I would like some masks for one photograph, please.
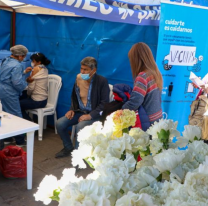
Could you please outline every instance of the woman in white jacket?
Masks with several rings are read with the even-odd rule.
[[[27,79],[28,85],[27,89],[27,93],[28,97],[20,100],[20,104],[22,112],[23,118],[30,120],[29,116],[26,112],[26,110],[31,109],[43,108],[45,107],[47,103],[48,93],[48,69],[45,67],[51,62],[41,53],[35,53],[30,57],[32,61],[31,65],[33,68],[31,75]]]

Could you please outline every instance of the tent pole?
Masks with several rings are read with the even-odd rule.
[[[16,12],[13,8],[12,19],[12,45],[10,46],[14,46],[15,44],[16,30]]]

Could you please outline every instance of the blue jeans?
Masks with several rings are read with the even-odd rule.
[[[31,119],[27,113],[26,114],[26,110],[34,109],[43,108],[47,105],[47,99],[42,101],[36,101],[29,97],[27,97],[23,99],[20,99],[20,105],[22,113],[23,118],[27,120],[31,121]]]
[[[68,127],[75,125],[76,125],[76,134],[82,129],[86,126],[89,125],[93,124],[94,122],[99,121],[100,118],[90,120],[86,121],[78,122],[79,117],[85,114],[81,112],[75,112],[74,116],[71,120],[66,118],[65,116],[59,119],[58,120],[56,124],[57,131],[61,138],[63,142],[64,148],[68,149],[69,150],[73,149],[73,145],[70,137],[68,133]],[[76,142],[75,147],[77,149],[79,145],[79,143],[76,138]]]

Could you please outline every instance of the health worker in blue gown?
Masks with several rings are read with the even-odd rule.
[[[21,45],[17,45],[10,48],[11,54],[12,55],[2,60],[2,62],[0,66],[0,97],[3,108],[3,111],[10,113],[19,117],[22,117],[21,109],[20,107],[19,98],[23,90],[27,88],[27,83],[25,79],[25,74],[32,70],[28,67],[25,71],[21,62],[22,61],[23,61],[27,54],[28,50],[25,46]],[[15,136],[16,144],[19,145],[23,142],[24,142],[24,138],[20,136],[16,137]]]

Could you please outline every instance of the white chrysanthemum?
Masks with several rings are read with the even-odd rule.
[[[130,172],[134,171],[136,165],[136,161],[133,155],[128,153],[126,153],[126,160],[125,158],[124,163],[126,167],[127,169],[128,167],[128,172]]]
[[[133,137],[135,140],[134,144],[132,146],[132,152],[135,152],[139,150],[141,151],[145,151],[147,147],[148,145],[149,147],[149,135],[145,132],[139,128],[132,128],[129,133],[129,135]]]
[[[208,204],[208,174],[198,173],[192,173],[188,172],[185,178],[184,186],[188,192],[190,196],[192,196],[194,199],[199,201],[202,200],[206,201],[206,199]]]
[[[106,206],[110,206],[110,202],[105,194],[105,191],[103,187],[98,185],[95,180],[82,180],[82,181],[75,183],[71,183],[66,186],[61,192],[60,195],[60,199],[59,206],[73,205],[77,205],[79,206],[83,205],[88,206],[95,206],[99,205]]]
[[[119,158],[120,159],[125,149],[125,140],[122,136],[121,138],[118,138],[114,140],[109,141],[109,146],[108,144],[107,152],[113,157]]]
[[[199,140],[200,140],[202,135],[201,130],[201,128],[197,126],[193,125],[195,126],[191,125],[187,125],[183,127],[186,129],[182,132],[184,138],[185,138],[191,142],[192,142],[196,139],[195,138]]]
[[[151,155],[147,155],[149,156],[142,157],[142,160],[138,162],[136,168],[138,169],[145,166],[153,166],[155,163],[154,159],[153,161],[153,156]]]
[[[46,175],[40,184],[38,188],[38,190],[34,195],[36,201],[41,201],[46,205],[47,205],[51,202],[51,198],[49,198],[53,196],[53,191],[57,189],[58,189],[58,182],[56,177],[52,175]]]
[[[102,128],[102,123],[98,121],[99,122],[94,122],[93,124],[89,126],[85,126],[82,130],[79,131],[77,139],[80,143],[83,141],[90,139],[93,137],[98,135],[101,134],[102,130],[103,126]]]
[[[129,178],[125,181],[123,186],[122,189],[126,194],[129,190],[130,191],[137,193],[143,188],[147,187],[148,186],[152,183],[156,181],[156,179],[159,175],[160,174],[158,170],[152,167],[143,167],[130,174]]]
[[[203,163],[205,159],[206,156],[208,156],[208,145],[206,144],[202,141],[194,141],[188,145],[188,150],[196,161],[200,163]]]
[[[161,173],[166,171],[170,171],[174,169],[176,167],[182,162],[185,157],[185,153],[184,151],[180,151],[177,149],[168,149],[170,150],[166,150],[161,153],[154,156],[153,158],[155,162],[155,165],[154,165]]]
[[[86,145],[82,145],[77,149],[79,150],[74,150],[72,153],[72,164],[73,166],[77,166],[78,164],[79,168],[86,168],[86,165],[84,161],[82,160],[84,159],[92,156],[93,147],[90,145],[84,144]]]
[[[116,201],[116,202],[115,206],[142,206],[140,205],[145,206],[156,206],[153,202],[152,197],[147,194],[136,194],[132,192],[128,192],[127,195],[125,195]]]
[[[167,131],[169,130],[170,134],[169,138],[172,139],[174,137],[176,137],[180,135],[180,134],[176,129],[178,124],[177,120],[176,122],[173,122],[173,120],[165,119],[160,119],[159,122],[155,122],[147,131],[147,133],[150,135],[152,135],[153,140],[154,138],[158,138],[158,134],[156,133],[159,133],[163,128],[166,132]]]
[[[153,156],[154,156],[160,151],[162,151],[163,147],[163,143],[159,141],[161,140],[158,139],[154,139],[150,141],[150,151]]]
[[[82,178],[84,177],[79,177],[78,179],[75,175],[76,170],[75,168],[71,168],[69,169],[64,169],[62,173],[63,175],[59,181],[58,179],[58,186],[61,190],[62,189],[68,184],[70,183],[68,182],[78,182],[84,179]]]

